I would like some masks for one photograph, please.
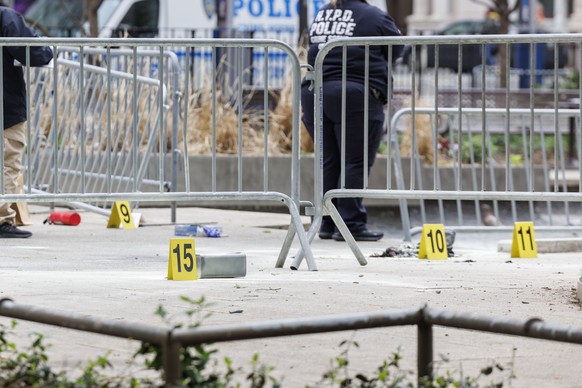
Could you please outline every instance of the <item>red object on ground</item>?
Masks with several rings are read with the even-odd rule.
[[[49,219],[51,223],[56,224],[77,226],[81,221],[81,216],[76,212],[60,212],[57,211],[50,213]]]

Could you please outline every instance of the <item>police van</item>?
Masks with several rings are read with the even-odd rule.
[[[232,28],[226,32],[217,28],[216,0],[102,0],[97,11],[97,23],[100,38],[120,37],[147,38],[201,38],[224,37],[268,39],[276,39],[295,47],[298,41],[299,17],[299,0],[232,0]],[[86,1],[72,0],[37,0],[24,16],[44,36],[73,37],[87,35],[88,23],[85,19],[84,5]],[[276,87],[283,84],[287,67],[286,54],[279,52],[270,52],[269,65],[270,85]],[[253,63],[253,78],[260,83],[263,50],[254,50],[245,56],[245,63],[249,64]],[[308,13],[307,18],[309,23],[320,8],[330,0],[307,0]],[[195,61],[210,62],[210,52],[195,50]],[[386,0],[369,0],[370,3],[386,11]],[[178,58],[184,58],[185,54],[184,50],[177,49]]]
[[[217,25],[216,0],[102,0],[97,12],[99,37],[160,37],[164,38],[203,37],[212,37]],[[275,38],[291,43],[296,41],[299,19],[299,0],[232,0],[232,26],[234,30],[252,32],[257,38]],[[37,0],[24,16],[46,36],[82,36],[79,26],[88,27],[84,15],[84,1],[74,0]],[[329,0],[309,0],[307,3],[309,24],[313,16]],[[386,0],[369,0],[372,4],[386,11]]]

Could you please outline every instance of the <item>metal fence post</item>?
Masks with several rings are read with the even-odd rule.
[[[165,386],[169,388],[172,387],[176,387],[180,385],[180,377],[182,373],[180,359],[180,354],[181,344],[177,341],[173,339],[173,330],[170,330],[164,345],[163,362],[165,382]]]
[[[421,387],[421,381],[425,378],[431,379],[433,374],[433,325],[427,322],[425,316],[426,306],[421,309],[422,314],[417,326],[418,337],[417,348],[418,387]]]

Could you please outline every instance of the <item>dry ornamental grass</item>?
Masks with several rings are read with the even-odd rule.
[[[37,95],[36,88],[42,88],[43,98],[33,102],[31,111],[38,115],[36,131],[45,139],[53,139],[54,112],[53,105],[57,102],[56,113],[57,136],[60,147],[78,148],[83,126],[86,149],[120,152],[129,150],[132,146],[134,119],[137,126],[140,148],[146,147],[151,131],[158,131],[159,87],[139,85],[137,89],[137,107],[139,114],[134,118],[133,109],[134,87],[131,80],[115,80],[109,86],[104,78],[84,81],[86,85],[84,123],[81,123],[80,97],[78,86],[79,81],[74,70],[62,65],[59,69],[59,89],[56,101],[52,93],[52,72],[46,72],[42,83],[32,85],[31,95]],[[292,116],[293,110],[292,85],[290,72],[284,77],[285,83],[280,91],[269,91],[269,99],[276,99],[276,105],[267,112],[267,126],[263,109],[248,105],[253,95],[245,92],[240,113],[236,101],[238,89],[237,80],[225,87],[218,82],[225,67],[221,64],[217,72],[216,92],[213,96],[211,75],[202,77],[201,86],[189,94],[186,108],[181,100],[178,128],[180,144],[184,142],[182,129],[186,118],[188,150],[190,154],[211,154],[213,149],[213,124],[215,122],[216,154],[236,154],[239,148],[239,129],[242,133],[242,148],[245,155],[262,154],[266,147],[270,155],[290,154],[292,149]],[[172,139],[173,117],[171,104],[164,113],[165,140],[167,152],[173,148]],[[313,143],[300,119],[300,149],[304,152],[313,152]],[[107,115],[107,99],[111,100],[111,117]],[[110,126],[113,136],[107,141],[105,134]],[[305,50],[301,48],[300,57],[304,62]],[[265,127],[268,133],[266,146],[264,135]],[[159,150],[159,143],[156,139],[155,151]],[[126,68],[133,68],[130,60]],[[110,96],[106,90],[110,86]],[[213,99],[215,110],[213,114]]]

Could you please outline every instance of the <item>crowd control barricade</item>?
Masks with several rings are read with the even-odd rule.
[[[163,52],[141,48],[135,53],[132,49],[85,47],[58,47],[59,64],[80,68],[81,62],[87,70],[85,74],[98,74],[86,80],[88,101],[85,102],[88,114],[93,118],[92,123],[106,122],[108,116],[100,114],[107,109],[111,109],[111,115],[120,118],[130,118],[133,106],[129,104],[128,93],[132,93],[133,89],[127,82],[133,82],[133,74],[137,74],[137,94],[139,98],[138,108],[140,112],[137,126],[144,129],[139,131],[141,138],[139,142],[146,153],[139,160],[137,183],[142,187],[151,186],[155,187],[158,183],[156,179],[149,179],[161,168],[157,165],[157,158],[151,158],[154,149],[160,149],[164,152],[171,153],[169,173],[164,182],[164,186],[168,192],[177,187],[179,154],[179,149],[170,150],[157,146],[159,136],[147,136],[159,132],[155,128],[166,115],[170,115],[166,126],[170,126],[171,144],[178,144],[181,91],[181,68],[176,53],[165,48]],[[113,157],[114,170],[118,172],[116,179],[118,185],[131,183],[123,173],[131,170],[131,166],[134,161],[129,153],[116,153]],[[141,86],[145,83],[160,84],[158,70],[162,61],[162,69],[167,69],[163,75],[164,81],[161,87],[165,96],[163,105],[157,104],[158,99]],[[107,85],[106,80],[108,76],[112,78],[112,103],[103,97],[103,91]],[[126,133],[122,133],[123,125],[116,124],[118,139],[130,139],[129,127],[125,128]],[[93,179],[101,183],[97,190],[103,190],[104,178],[97,174]],[[176,222],[176,203],[172,202],[171,222]],[[92,158],[97,160],[94,164],[105,165],[97,159],[106,157],[103,153],[98,153]],[[78,72],[69,72],[67,77],[59,77],[60,82],[78,74]],[[112,70],[108,75],[103,65],[108,63]],[[124,191],[124,186],[119,186],[115,191]],[[71,127],[71,123],[67,122],[66,126]],[[107,148],[102,144],[101,149]],[[162,113],[157,112],[162,108]]]
[[[425,306],[420,308],[309,317],[213,326],[202,326],[194,328],[163,328],[145,324],[103,320],[76,313],[66,312],[18,304],[9,298],[0,299],[0,316],[8,317],[121,338],[129,338],[136,341],[146,342],[163,348],[163,365],[165,386],[172,387],[180,384],[182,374],[180,356],[182,348],[204,344],[299,335],[403,326],[417,326],[417,374],[419,385],[423,379],[434,377],[434,343],[433,332],[435,327],[444,327],[515,336],[540,339],[573,344],[582,344],[582,328],[547,323],[538,318],[520,320],[503,317],[494,317],[435,309]]]
[[[392,150],[406,149],[408,166],[403,166],[403,155],[395,159],[395,168],[399,176],[407,177],[396,181],[397,189],[402,190],[411,187],[421,190],[427,185],[441,191],[525,191],[538,192],[541,196],[545,192],[579,192],[579,170],[575,167],[578,157],[572,153],[572,145],[578,144],[580,109],[560,109],[478,108],[419,107],[414,111],[418,121],[432,123],[429,130],[431,146],[437,145],[438,160],[428,167],[419,151],[418,138],[414,138],[411,144],[403,144],[402,136],[392,136]],[[442,223],[455,230],[488,231],[513,228],[513,222],[529,220],[535,221],[537,229],[580,229],[582,225],[576,215],[576,211],[568,201],[558,204],[543,200],[517,201],[509,197],[502,199],[493,196],[487,200],[463,201],[459,199],[446,203],[438,198],[433,205],[421,198],[418,202],[420,223]],[[391,128],[399,128],[404,120],[410,122],[412,110],[407,108],[396,112],[392,118]],[[405,240],[421,231],[421,227],[412,227],[410,219],[402,218]],[[497,222],[493,225],[481,221],[491,213]],[[426,208],[431,206],[437,209],[431,216]],[[439,128],[432,128],[437,113]],[[483,116],[487,119],[486,127],[482,128]],[[412,152],[417,157],[409,157]]]
[[[508,202],[511,214],[504,221],[527,220],[550,226],[572,227],[573,202],[582,202],[582,171],[579,166],[582,139],[580,129],[582,85],[575,80],[582,63],[582,34],[542,34],[534,35],[447,36],[342,38],[327,43],[320,50],[314,64],[315,114],[315,217],[307,236],[312,241],[324,215],[330,215],[359,262],[365,266],[365,258],[332,202],[334,198],[361,197],[367,199],[398,200],[406,241],[411,239],[410,205],[422,207],[421,223],[436,218],[445,225],[481,226],[481,206],[491,206],[493,214],[501,219],[499,205]],[[342,166],[340,188],[323,193],[322,124],[323,64],[329,51],[338,50],[343,54],[342,78],[345,86],[348,48],[361,45],[366,57],[371,46],[387,45],[389,55],[387,97],[385,163],[377,159],[374,169],[384,170],[383,184],[374,188],[369,179],[368,159],[364,160],[363,187],[346,189],[345,184],[345,144],[342,144]],[[365,105],[372,97],[369,78],[369,60],[364,65]],[[436,202],[437,215],[428,217],[425,211],[428,201]],[[393,46],[405,47],[403,58],[392,58]],[[459,208],[457,217],[446,215],[445,205]],[[303,259],[299,251],[291,267],[297,268]],[[367,116],[359,129],[368,133]],[[562,59],[565,49],[568,54],[567,67]],[[488,54],[493,46],[497,55],[494,59]],[[342,139],[348,129],[343,126]],[[544,62],[540,64],[540,49]],[[345,103],[341,109],[345,116]]]
[[[124,192],[142,190],[148,185],[155,187],[161,182],[144,177],[151,158],[160,148],[161,119],[168,109],[166,87],[157,79],[134,75],[125,71],[107,69],[80,61],[58,58],[54,62],[54,69],[34,69],[30,77],[32,82],[30,90],[33,109],[31,116],[31,137],[24,161],[25,174],[32,191],[68,193],[95,192]],[[136,107],[131,104],[135,92],[140,116],[132,116],[132,110]],[[110,204],[104,203],[95,203],[90,210],[97,212]],[[170,189],[170,182],[165,179],[162,183],[166,191]],[[76,202],[77,207],[83,206]]]
[[[283,262],[296,235],[308,256],[309,270],[317,270],[300,217],[299,179],[299,153],[300,65],[296,54],[288,45],[274,40],[224,39],[121,39],[5,38],[0,44],[7,46],[51,46],[56,57],[52,67],[31,69],[25,73],[29,105],[26,136],[29,145],[23,158],[26,166],[24,194],[7,194],[1,181],[0,202],[80,203],[111,203],[118,201],[165,203],[220,203],[246,201],[270,201],[286,206],[291,214],[291,223],[277,263]],[[290,62],[286,94],[275,101],[270,92],[268,72],[264,72],[263,86],[259,88],[243,75],[250,70],[244,67],[243,50],[263,50],[264,68],[269,69],[269,53],[285,52]],[[175,68],[173,56],[168,49],[178,47],[187,52],[210,50],[213,64],[202,77],[200,71],[190,71],[195,55],[187,56],[179,69]],[[288,187],[274,191],[270,182],[273,172],[269,170],[270,156],[285,153],[289,154]],[[283,113],[272,111],[280,107],[275,102],[286,102],[289,108],[283,120],[277,120]],[[260,167],[248,168],[247,156],[252,156]],[[260,103],[249,103],[254,94],[260,94]],[[207,155],[204,162],[191,157]],[[224,168],[224,159],[235,160]],[[281,142],[287,148],[281,152]]]

